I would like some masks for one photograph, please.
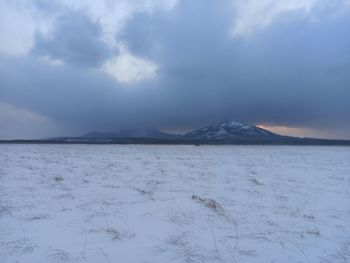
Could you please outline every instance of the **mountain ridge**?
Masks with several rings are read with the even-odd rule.
[[[223,122],[195,129],[182,135],[177,135],[169,133],[166,133],[156,129],[123,129],[115,131],[103,132],[96,131],[85,134],[79,137],[92,139],[103,138],[140,138],[163,139],[190,139],[205,140],[203,139],[211,140],[234,139],[269,139],[285,137],[285,136],[276,134],[268,130],[258,127],[234,121],[223,121]]]
[[[195,129],[182,135],[176,135],[160,131],[156,129],[146,129],[142,130],[132,129],[127,129],[110,132],[91,132],[81,136],[75,137],[63,137],[38,140],[0,140],[0,143],[35,143],[90,144],[185,144],[193,144],[198,145],[202,144],[213,145],[236,144],[259,145],[345,145],[350,145],[350,140],[337,140],[313,138],[303,138],[281,135],[272,132],[262,128],[252,125],[245,124],[234,121],[224,121],[217,124],[209,125],[201,128]]]
[[[178,136],[168,133],[163,132],[156,129],[141,129],[143,130],[135,129],[121,129],[116,131],[102,132],[96,131],[90,132],[79,137],[84,138],[149,138],[168,139],[172,139]]]
[[[194,139],[209,139],[213,140],[232,139],[272,139],[284,137],[281,135],[279,135],[265,129],[251,125],[245,124],[239,122],[233,121],[225,121],[218,124],[203,127],[189,132],[182,136],[183,138]]]
[[[156,129],[123,129],[111,132],[91,132],[79,137],[57,138],[53,140],[58,141],[62,141],[76,143],[124,143],[131,144],[135,143],[146,144],[160,143],[181,144],[312,144],[340,144],[345,143],[350,144],[350,141],[342,140],[335,140],[312,138],[302,138],[277,134],[265,129],[256,126],[229,120],[195,129],[182,135],[175,135],[170,133],[166,133]]]

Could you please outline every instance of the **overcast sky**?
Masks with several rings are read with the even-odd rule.
[[[67,135],[77,135],[92,131],[111,131],[123,128],[157,128],[169,131],[182,131],[226,120],[231,120],[262,126],[277,132],[294,135],[350,139],[350,0],[127,0],[1,0],[0,8],[0,139],[21,138],[36,138]]]

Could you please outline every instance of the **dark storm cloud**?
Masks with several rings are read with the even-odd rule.
[[[163,121],[167,119],[169,115],[176,112],[176,108],[169,107],[173,99],[167,92],[156,85],[151,81],[143,81],[142,83],[130,84],[126,87],[118,83],[108,75],[99,71],[87,71],[81,68],[66,66],[51,66],[30,57],[12,57],[0,56],[0,100],[43,115],[71,129],[80,130],[84,133],[93,130],[113,130],[122,128],[161,127]]]
[[[17,58],[0,56],[0,100],[43,114],[64,125],[78,127],[82,130],[110,130],[126,127],[191,128],[228,119],[255,124],[263,123],[334,130],[343,129],[350,136],[350,33],[349,29],[350,17],[345,15],[335,19],[324,19],[314,23],[296,14],[281,17],[269,27],[242,38],[231,36],[234,14],[228,1],[180,1],[171,12],[137,13],[128,21],[122,33],[117,36],[118,41],[122,41],[134,55],[154,61],[158,67],[156,78],[129,84],[119,83],[104,73],[76,66],[98,66],[110,56],[111,52],[100,39],[101,33],[100,27],[83,16],[69,15],[59,20],[54,28],[52,38],[47,39],[39,35],[33,52],[30,56]],[[66,64],[62,66],[49,66],[36,59],[37,54],[63,60]]]
[[[201,5],[198,1],[183,1],[171,15],[139,15],[129,22],[122,36],[124,40],[134,53],[154,60],[160,65],[162,85],[170,90],[177,98],[182,98],[183,107],[189,107],[190,115],[196,110],[207,117],[202,117],[204,122],[219,119],[235,119],[254,123],[265,122],[283,125],[318,126],[334,124],[348,125],[350,109],[350,74],[337,73],[331,70],[339,67],[346,71],[346,66],[350,60],[350,38],[349,17],[343,17],[338,20],[327,20],[322,23],[314,23],[305,19],[298,19],[298,13],[283,18],[272,26],[245,39],[234,38],[229,34],[232,24],[232,14],[226,4]],[[192,121],[198,121],[197,115]]]
[[[36,35],[35,44],[32,52],[37,55],[42,56],[47,56],[53,59],[60,60],[69,64],[80,66],[95,67],[99,66],[113,54],[113,50],[101,39],[102,35],[102,30],[99,24],[92,21],[86,16],[80,13],[75,12],[59,16],[54,23],[53,32],[47,36],[38,32]]]

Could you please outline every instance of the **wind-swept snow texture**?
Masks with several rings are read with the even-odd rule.
[[[103,263],[130,262],[305,262],[350,262],[350,147],[248,146],[216,146],[86,145],[4,145],[0,146],[0,263],[20,262],[27,263],[75,262]]]

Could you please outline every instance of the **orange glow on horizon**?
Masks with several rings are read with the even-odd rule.
[[[305,137],[314,136],[314,132],[310,129],[304,128],[295,127],[281,126],[276,125],[258,124],[257,127],[268,130],[274,133],[280,134],[281,135],[285,135],[301,137]]]

